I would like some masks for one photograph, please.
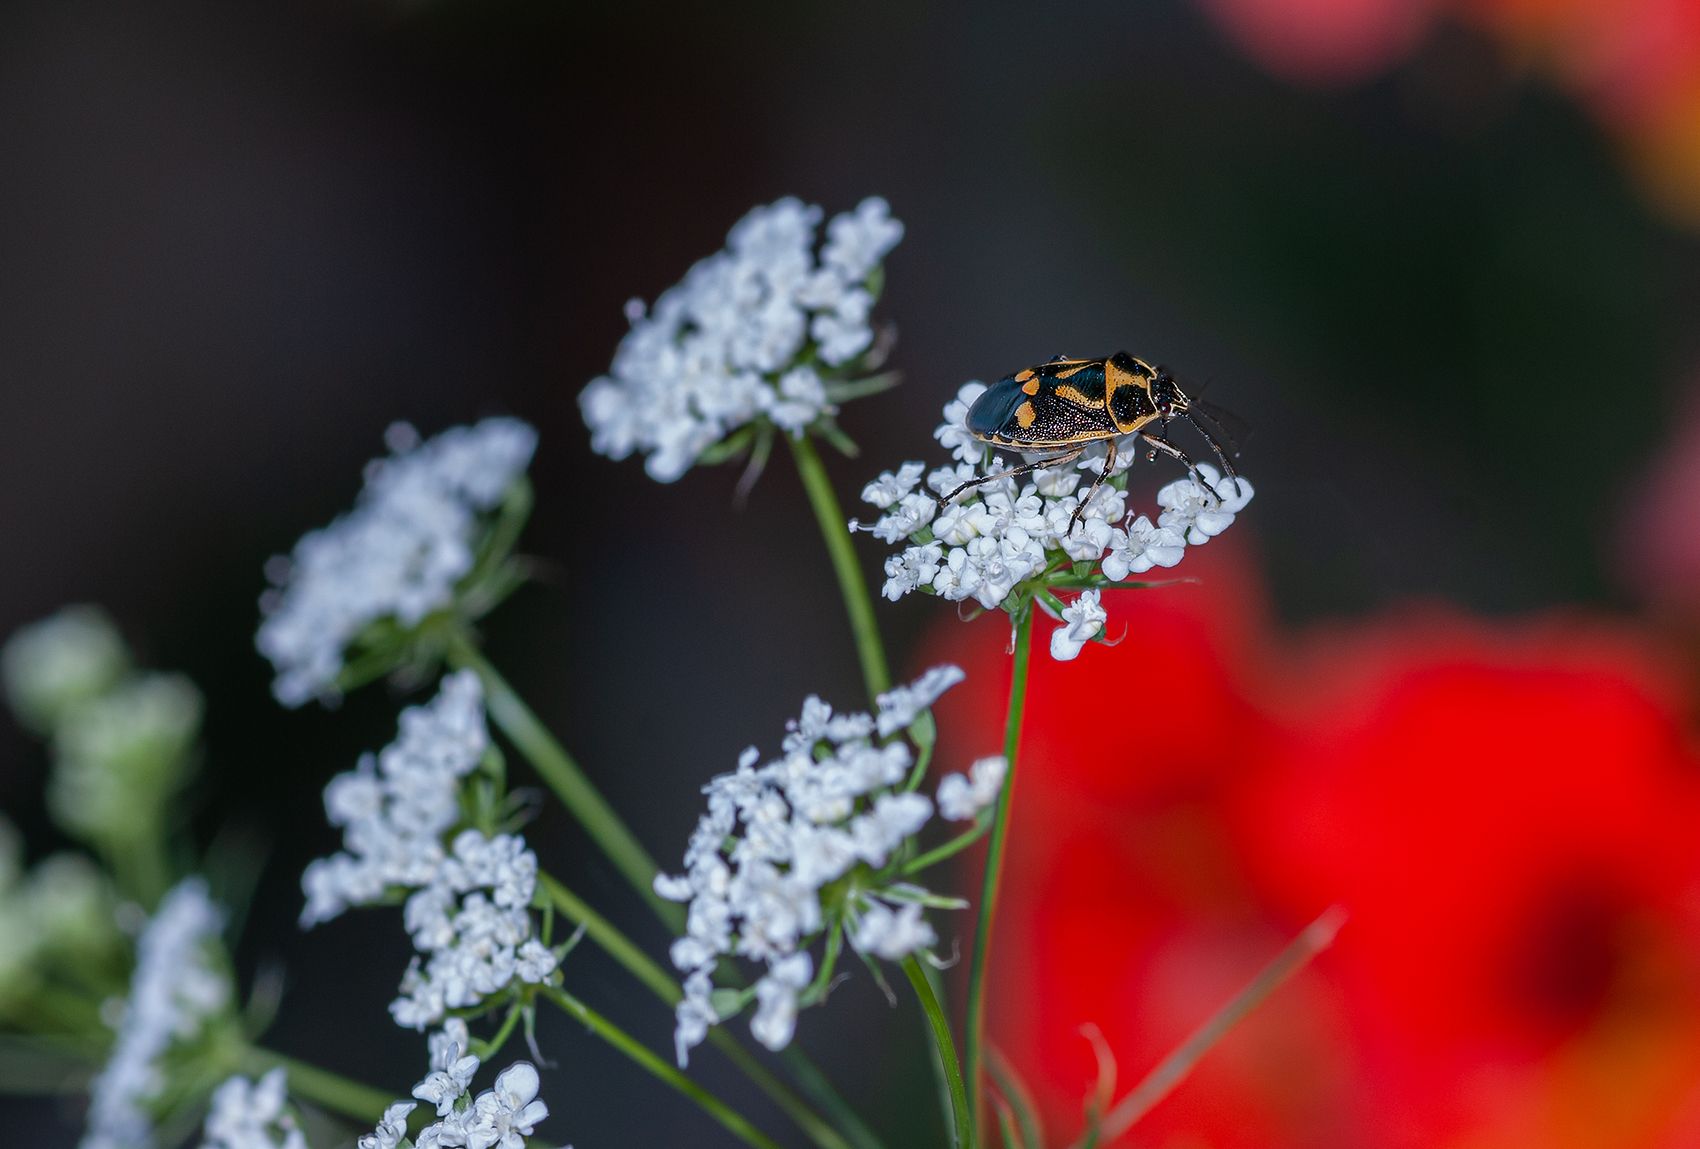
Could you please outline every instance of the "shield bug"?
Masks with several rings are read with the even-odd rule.
[[[1060,355],[1043,364],[1027,368],[994,383],[972,404],[965,419],[968,432],[979,441],[1028,454],[1044,453],[1042,457],[1007,471],[967,481],[939,499],[941,507],[979,484],[1077,460],[1092,442],[1108,441],[1105,464],[1076,510],[1069,529],[1078,524],[1094,492],[1110,477],[1118,458],[1118,438],[1136,433],[1150,448],[1153,459],[1158,450],[1178,460],[1197,478],[1196,466],[1186,453],[1167,439],[1169,421],[1183,418],[1199,432],[1220,460],[1225,476],[1239,480],[1231,459],[1234,438],[1225,426],[1238,420],[1185,394],[1167,371],[1121,351],[1107,358],[1079,359]]]

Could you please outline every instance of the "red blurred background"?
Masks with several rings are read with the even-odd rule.
[[[1182,1040],[1310,920],[1336,902],[1351,915],[1335,946],[1213,1051],[1196,1074],[1124,1139],[1126,1144],[1181,1147],[1671,1147],[1700,1144],[1700,753],[1683,645],[1637,618],[1566,609],[1491,621],[1436,603],[1408,603],[1355,622],[1288,629],[1270,621],[1254,548],[1231,536],[1188,554],[1189,583],[1105,595],[1118,644],[1092,647],[1074,663],[1036,658],[1014,800],[1007,892],[997,927],[990,1032],[1041,1097],[1052,1129],[1076,1130],[1098,1069],[1082,1025],[1101,1028],[1127,1086]],[[946,746],[997,725],[1005,705],[1008,630],[999,618],[939,630],[933,653],[972,667],[968,685],[940,705]],[[1700,502],[1688,502],[1680,527],[1695,523]]]

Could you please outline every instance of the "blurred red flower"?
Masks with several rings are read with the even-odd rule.
[[[1077,1124],[1095,1065],[1080,1025],[1100,1026],[1129,1085],[1242,985],[1303,924],[1336,901],[1353,914],[1336,947],[1244,1024],[1129,1139],[1155,1146],[1679,1146],[1700,1134],[1700,766],[1674,673],[1649,639],[1626,625],[1568,616],[1499,624],[1433,608],[1369,624],[1285,637],[1265,620],[1245,556],[1226,539],[1187,558],[1198,584],[1105,595],[1113,626],[1126,625],[1124,641],[1061,664],[1037,654],[1014,800],[1014,825],[993,964],[989,1029],[1063,1129]],[[1001,729],[1008,629],[994,621],[946,630],[941,646],[970,670],[969,684],[940,706],[948,743],[984,753],[982,731]]]

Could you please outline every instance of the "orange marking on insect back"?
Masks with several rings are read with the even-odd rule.
[[[1017,373],[1014,378],[1018,382],[1024,382],[1035,378],[1035,373],[1033,369],[1025,369]]]
[[[1015,412],[1017,425],[1024,430],[1029,429],[1034,423],[1037,417],[1035,408],[1031,402],[1024,402]]]
[[[1086,394],[1071,386],[1061,385],[1056,388],[1054,393],[1057,397],[1081,407],[1094,408],[1100,405],[1089,398]]]
[[[1040,388],[1041,384],[1040,380],[1030,372],[1023,372],[1030,377],[1027,382],[1022,385],[1022,391],[1029,396],[1033,396],[1037,394]]]
[[[1060,371],[1055,374],[1054,378],[1061,380],[1069,378],[1090,366],[1092,361],[1082,361],[1078,365],[1070,367],[1066,370]]]

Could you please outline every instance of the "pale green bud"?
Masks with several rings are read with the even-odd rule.
[[[203,707],[201,693],[183,675],[150,674],[135,677],[100,697],[84,702],[64,717],[55,741],[56,760],[49,784],[49,806],[61,826],[81,836],[105,841],[122,840],[157,831],[158,813],[177,788],[198,737]]]
[[[121,938],[115,920],[116,900],[107,877],[86,855],[63,851],[43,859],[29,874],[21,899],[31,929],[42,947],[80,955],[92,955],[111,951]]]
[[[50,734],[70,709],[107,691],[127,670],[130,656],[120,635],[103,610],[93,606],[72,606],[17,631],[0,650],[0,668],[9,700],[20,721],[43,734]]]

